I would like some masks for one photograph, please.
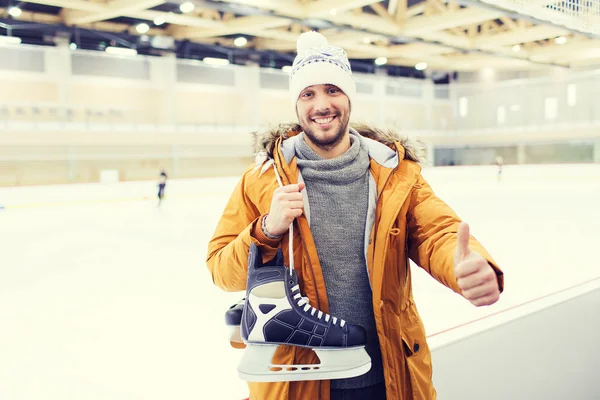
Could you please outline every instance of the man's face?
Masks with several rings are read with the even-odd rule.
[[[328,84],[321,84],[308,87],[301,92],[296,105],[296,110],[299,122],[305,134],[310,141],[319,147],[330,148],[338,144],[349,131],[348,126],[350,114],[350,105],[349,100],[342,90],[336,86]]]

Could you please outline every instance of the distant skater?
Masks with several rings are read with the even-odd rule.
[[[498,168],[497,173],[497,180],[500,181],[501,181],[502,175],[502,170],[504,161],[502,156],[497,156],[496,159],[496,164]]]
[[[166,187],[167,175],[163,169],[160,174],[160,177],[158,185],[158,197],[159,203],[158,201],[158,206],[160,206],[164,197],[165,187]]]

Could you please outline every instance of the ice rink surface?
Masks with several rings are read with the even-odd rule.
[[[230,348],[222,314],[244,293],[225,293],[214,286],[205,264],[207,244],[237,178],[168,181],[164,205],[157,209],[156,182],[146,182],[14,188],[0,188],[0,294],[0,400],[89,400],[240,399],[247,396],[246,383],[237,378],[236,367],[242,351]],[[430,335],[600,277],[600,262],[597,257],[600,238],[600,165],[588,165],[506,166],[502,181],[496,181],[496,167],[426,168],[424,174],[438,196],[445,200],[471,227],[471,233],[487,248],[505,272],[505,291],[496,305],[479,309],[433,280],[419,268],[413,268],[414,298]]]

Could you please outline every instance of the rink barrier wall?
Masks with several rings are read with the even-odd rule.
[[[597,378],[597,372],[600,365],[600,343],[597,339],[597,333],[600,328],[600,276],[572,286],[447,330],[430,335],[427,340],[432,350],[432,361],[435,366],[433,379],[439,398],[450,400],[473,399],[503,400],[508,399],[588,399],[597,398],[600,391],[600,382]]]

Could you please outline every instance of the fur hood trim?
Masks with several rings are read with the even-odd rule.
[[[373,127],[363,123],[351,123],[350,127],[356,130],[362,136],[372,139],[390,147],[395,150],[393,146],[394,142],[399,142],[405,150],[404,159],[420,163],[425,163],[425,145],[417,140],[405,137],[390,129],[381,129]],[[268,158],[273,158],[273,150],[277,138],[281,136],[285,139],[303,131],[299,124],[289,123],[269,127],[257,132],[253,132],[253,150],[254,154],[267,154]]]

